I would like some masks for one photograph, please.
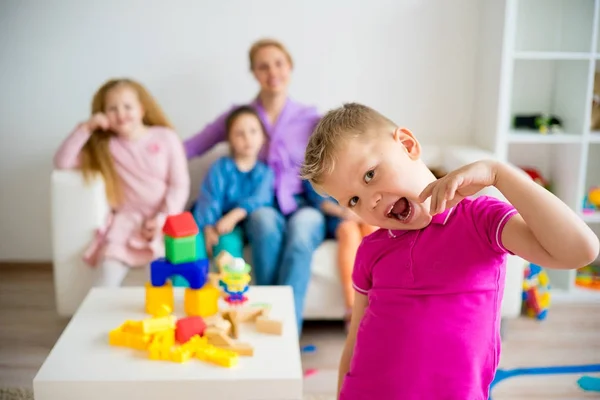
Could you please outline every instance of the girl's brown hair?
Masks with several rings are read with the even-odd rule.
[[[293,67],[293,61],[291,56],[289,52],[285,46],[280,42],[276,40],[267,38],[256,41],[252,46],[249,51],[250,70],[254,70],[254,59],[256,55],[259,50],[265,47],[271,47],[269,46],[275,47],[284,53],[291,67]]]
[[[109,148],[109,141],[116,133],[97,129],[92,134],[82,150],[81,157],[81,166],[84,177],[88,180],[100,172],[105,184],[107,199],[112,207],[118,206],[122,200],[122,191],[120,179],[115,169],[114,163]],[[117,88],[124,87],[131,89],[136,93],[144,112],[143,124],[147,126],[161,126],[172,128],[159,105],[146,89],[141,84],[130,79],[112,79],[103,84],[94,95],[91,107],[91,115],[104,112],[106,96],[109,91]]]

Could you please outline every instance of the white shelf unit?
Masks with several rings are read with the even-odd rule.
[[[480,4],[480,22],[478,63],[476,80],[474,139],[479,146],[494,152],[500,159],[524,167],[535,167],[552,185],[552,191],[582,217],[596,233],[600,235],[600,213],[583,214],[583,199],[589,188],[600,185],[600,131],[591,131],[590,126],[595,70],[600,71],[600,0],[483,0]],[[541,134],[537,131],[515,129],[513,123],[515,115],[532,115],[541,113],[553,115],[562,120],[562,133]],[[575,295],[581,291],[575,284],[575,271],[548,270],[553,286],[563,293]]]

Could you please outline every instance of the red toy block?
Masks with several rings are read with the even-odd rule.
[[[179,319],[176,324],[175,338],[177,342],[182,344],[187,342],[189,340],[195,335],[203,335],[206,328],[206,324],[201,317],[197,316],[192,316]]]
[[[199,230],[197,225],[191,213],[186,211],[180,214],[168,216],[163,227],[163,233],[173,238],[177,238],[186,237],[198,234]]]

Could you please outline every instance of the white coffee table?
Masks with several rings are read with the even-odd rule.
[[[64,331],[35,377],[33,381],[35,400],[130,400],[134,399],[155,400],[241,399],[252,400],[300,400],[302,396],[302,369],[291,287],[281,286],[272,287],[252,286],[248,292],[249,303],[266,303],[271,305],[270,317],[283,321],[283,335],[275,336],[258,333],[252,324],[241,324],[240,341],[254,345],[254,357],[240,357],[238,365],[232,368],[221,367],[195,359],[182,364],[168,361],[153,361],[148,359],[146,352],[127,348],[110,346],[108,342],[108,332],[126,321],[148,318],[144,311],[145,291],[143,287],[108,288],[96,288],[92,289]],[[183,288],[175,288],[175,316],[183,316]]]

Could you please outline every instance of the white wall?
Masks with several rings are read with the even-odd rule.
[[[296,61],[291,93],[296,99],[317,105],[322,111],[351,99],[370,104],[400,123],[412,128],[424,142],[461,143],[467,141],[471,133],[478,9],[477,0],[430,1],[404,0],[355,1],[343,0],[326,1],[234,0],[218,2],[175,0],[36,1],[3,0],[0,7],[0,260],[50,260],[49,181],[52,155],[59,143],[77,122],[87,118],[92,94],[103,81],[112,76],[130,76],[141,80],[159,100],[184,138],[195,132],[233,102],[250,100],[257,88],[248,71],[247,49],[255,39],[267,35],[278,38],[288,45]]]

